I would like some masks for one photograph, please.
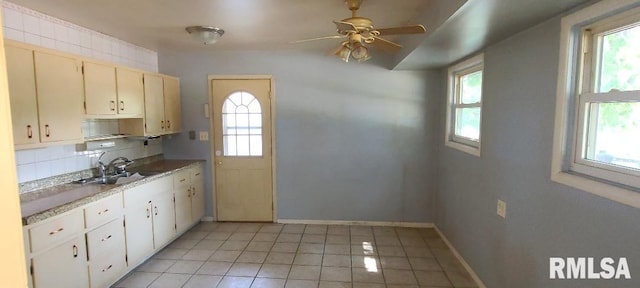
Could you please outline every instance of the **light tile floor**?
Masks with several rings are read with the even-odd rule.
[[[221,288],[280,287],[292,288],[367,287],[477,287],[472,279],[434,229],[401,228],[368,226],[287,225],[279,224],[201,222],[113,286],[118,288],[157,287],[175,288],[179,287],[200,288],[217,287]]]

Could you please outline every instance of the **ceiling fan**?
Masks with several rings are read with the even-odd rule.
[[[327,39],[339,39],[346,38],[332,53],[347,63],[350,57],[361,63],[371,58],[367,46],[370,45],[381,50],[389,53],[393,53],[398,51],[403,47],[400,45],[382,38],[379,36],[407,34],[421,34],[426,32],[425,26],[421,25],[405,26],[375,29],[371,19],[363,17],[359,17],[355,14],[360,7],[362,0],[345,0],[345,4],[352,13],[352,17],[337,21],[333,21],[337,28],[338,35],[329,36],[295,41],[293,43],[297,43]]]

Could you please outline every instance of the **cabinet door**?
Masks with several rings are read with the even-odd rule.
[[[33,258],[33,280],[35,288],[57,288],[55,287],[68,288],[75,287],[82,288],[89,287],[88,270],[86,252],[86,247],[84,237],[79,236]]]
[[[144,96],[143,73],[121,68],[116,68],[117,85],[118,107],[118,114],[130,117],[142,117],[144,110]]]
[[[79,61],[73,58],[36,51],[34,52],[35,62],[36,82],[40,129],[40,138],[42,142],[70,141],[71,140],[81,142],[83,138],[81,129],[82,125],[83,113],[82,105],[83,101],[83,84]]]
[[[155,248],[158,249],[174,237],[176,233],[175,226],[175,214],[173,198],[173,194],[170,189],[159,194],[152,200],[153,210],[153,231]]]
[[[116,96],[116,80],[115,67],[106,65],[87,62],[83,63],[86,115],[116,115],[117,111]]]
[[[36,88],[33,53],[30,49],[21,48],[10,46],[6,46],[5,48],[9,89],[12,117],[14,141],[15,145],[39,143],[39,132],[37,111]]]
[[[190,174],[191,170],[185,170],[187,171],[182,171],[174,175],[174,191],[175,203],[176,225],[176,229],[178,233],[185,231],[192,223],[192,208]]]
[[[125,211],[125,223],[126,245],[128,260],[128,266],[130,267],[138,265],[143,258],[153,251],[153,231],[152,208],[151,202],[146,204],[132,207],[128,207]]]
[[[144,74],[145,115],[145,122],[146,134],[155,135],[164,133],[165,128],[164,111],[163,88],[163,81],[161,76],[146,74]]]
[[[163,78],[164,84],[164,111],[166,122],[166,133],[172,133],[179,132],[181,129],[181,112],[180,93],[179,80],[175,78],[165,77]]]
[[[191,192],[192,194],[191,200],[192,202],[192,223],[196,223],[200,221],[204,217],[205,211],[204,183],[203,182],[202,168],[197,168],[192,170],[191,180],[192,184]]]

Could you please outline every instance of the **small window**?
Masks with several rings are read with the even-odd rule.
[[[224,156],[262,156],[262,116],[260,103],[253,95],[247,92],[242,91],[231,94],[225,101],[222,108],[223,126],[223,138]]]
[[[640,52],[640,12],[639,3],[631,4],[613,0],[603,0],[563,18],[555,130],[551,177],[555,181],[575,187],[594,194],[640,208],[640,143]]]
[[[482,92],[483,70],[483,56],[482,54],[455,65],[448,70],[449,80],[448,79],[447,114],[446,145],[477,156],[480,155],[481,123]]]

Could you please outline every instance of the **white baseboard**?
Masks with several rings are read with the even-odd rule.
[[[204,217],[200,219],[202,220],[200,221],[207,222],[212,222],[216,220],[212,217]]]
[[[288,219],[278,219],[274,222],[284,224],[301,224],[324,225],[356,225],[379,226],[391,226],[396,227],[419,228],[433,228],[436,226],[432,223],[420,222],[399,222],[377,221],[358,221],[336,220],[310,220]]]
[[[487,288],[475,272],[470,266],[464,259],[461,255],[454,247],[446,237],[437,226],[433,226],[442,239],[452,252],[454,255],[460,262],[470,275],[478,287],[479,288]]]

